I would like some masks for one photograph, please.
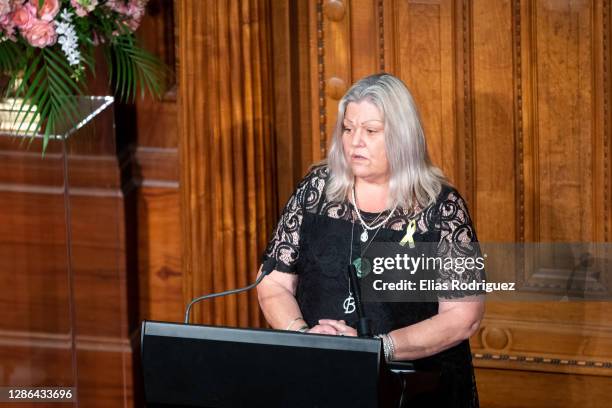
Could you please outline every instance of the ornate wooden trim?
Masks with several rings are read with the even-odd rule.
[[[612,376],[612,363],[606,350],[612,339],[612,331],[606,325],[572,322],[528,321],[498,318],[485,318],[477,334],[471,337],[473,359],[485,361],[476,363],[477,366],[486,367],[529,369],[562,372],[587,373]],[[545,350],[541,348],[541,343],[551,343],[550,347]],[[534,336],[539,336],[537,340],[533,341]],[[508,362],[515,365],[509,367]],[[543,364],[550,367],[542,368]]]
[[[612,361],[564,359],[539,356],[534,356],[511,354],[479,353],[472,353],[472,356],[475,361],[475,366],[480,368],[491,367],[506,368],[518,368],[520,367],[513,367],[509,364],[521,365],[520,369],[531,369],[536,371],[571,372],[591,373],[601,375],[612,376]]]
[[[464,151],[464,175],[465,189],[464,193],[469,201],[472,218],[475,220],[477,212],[475,192],[476,191],[475,164],[476,160],[475,153],[473,129],[473,92],[472,69],[472,8],[471,1],[465,0],[462,3],[462,46],[463,56],[462,60],[463,64],[463,101],[464,117],[463,121]]]
[[[523,122],[522,74],[521,33],[521,0],[513,0],[512,5],[512,22],[513,32],[512,34],[514,71],[513,75],[515,88],[514,90],[515,94],[515,142],[516,150],[515,155],[517,174],[516,173],[517,193],[516,216],[518,226],[516,238],[518,242],[525,242],[525,236],[524,226],[525,218],[525,191],[524,168],[524,145]]]
[[[608,361],[586,360],[564,359],[539,356],[532,356],[508,354],[476,353],[472,353],[473,359],[491,360],[524,362],[542,364],[564,365],[573,366],[588,367],[612,369],[612,362]]]
[[[326,105],[325,82],[325,64],[324,33],[325,35],[324,25],[323,0],[319,0],[317,3],[316,13],[317,29],[317,61],[318,83],[318,92],[319,132],[320,136],[319,141],[319,152],[321,158],[326,156],[327,137],[326,134]]]
[[[384,20],[384,0],[379,0],[377,4],[378,18],[378,36],[379,58],[379,70],[385,72],[385,40],[384,35],[385,37]]]
[[[609,1],[604,0],[602,5],[603,35],[603,138],[603,156],[604,176],[603,178],[604,184],[603,188],[604,200],[603,208],[604,212],[604,242],[610,242],[610,214],[612,211],[610,207],[611,193],[610,182],[611,174],[610,159],[612,147],[610,142],[611,134],[610,124],[611,118],[611,113],[610,109],[611,101],[611,82],[610,78],[611,72],[610,43],[610,39],[612,27],[611,16],[611,6]]]

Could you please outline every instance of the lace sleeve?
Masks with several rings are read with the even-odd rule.
[[[484,261],[466,204],[464,200],[454,188],[439,205],[439,225],[441,233],[436,255],[443,260],[442,267],[439,271],[437,281],[443,284],[448,290],[438,292],[438,298],[445,299],[457,298],[484,293],[473,284],[485,280]]]
[[[288,201],[283,210],[271,239],[262,257],[263,266],[263,270],[268,272],[274,270],[290,273],[296,273],[295,265],[299,257],[299,249],[300,233],[304,212],[316,206],[322,195],[322,190],[326,168],[317,167],[313,169],[298,185],[295,191]]]

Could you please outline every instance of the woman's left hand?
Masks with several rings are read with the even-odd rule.
[[[323,319],[319,320],[319,324],[323,324],[328,325],[334,327],[337,331],[339,336],[357,336],[357,331],[353,328],[347,325],[344,320]]]

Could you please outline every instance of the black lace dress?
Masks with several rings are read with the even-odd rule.
[[[351,234],[354,233],[352,262],[358,255],[360,250],[359,234],[363,231],[350,201],[340,203],[327,201],[324,190],[329,173],[327,165],[321,165],[312,169],[300,183],[284,209],[272,238],[263,256],[263,268],[268,271],[275,270],[299,275],[296,298],[305,321],[311,327],[317,324],[319,319],[328,318],[346,321],[349,326],[356,327],[357,313],[346,314],[343,305],[348,293],[348,282],[346,272],[350,256]],[[465,243],[476,243],[476,236],[464,201],[455,189],[444,185],[436,203],[416,213],[398,208],[383,227],[379,230],[375,239],[399,242],[405,234],[408,223],[412,218],[416,220],[415,241],[439,243],[437,249],[440,255],[454,256],[465,251]],[[436,355],[418,361],[434,364],[440,368],[440,386],[435,395],[436,401],[425,401],[430,406],[461,407],[478,407],[478,399],[469,344],[467,340]],[[386,333],[424,320],[437,314],[438,302],[402,302],[374,303],[364,303],[365,314],[371,319],[373,333]],[[441,272],[438,281],[455,279],[480,281],[482,277],[468,270],[459,277],[452,271]],[[380,215],[379,219],[383,220],[389,215],[388,211],[381,214],[361,214],[371,220]]]

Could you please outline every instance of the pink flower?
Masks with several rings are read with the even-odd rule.
[[[21,32],[25,38],[32,46],[42,48],[55,44],[57,40],[57,34],[53,23],[40,20],[36,20],[29,29]]]
[[[17,7],[12,14],[12,20],[15,26],[16,26],[22,30],[27,30],[31,28],[33,24],[36,20],[36,9],[31,3],[26,3]]]
[[[119,14],[119,19],[130,31],[134,31],[138,28],[145,13],[145,7],[149,0],[109,0],[104,4],[107,8]],[[112,33],[113,36],[119,35],[119,33]]]
[[[130,1],[127,6],[127,15],[135,19],[140,19],[144,15],[144,11],[146,3],[140,0],[130,0]]]
[[[44,0],[42,7],[38,11],[39,18],[44,21],[52,21],[59,11],[60,7],[59,0]],[[38,7],[39,0],[29,0],[34,2],[37,9]]]
[[[127,7],[124,1],[122,0],[109,0],[106,4],[107,7],[112,10],[120,14],[127,14]]]
[[[12,20],[10,14],[4,14],[0,19],[0,30],[6,37],[14,42],[18,41],[17,40],[15,29],[15,25]]]
[[[127,11],[126,15],[128,16],[127,27],[133,32],[138,28],[145,13],[145,7],[148,1],[149,0],[130,0],[127,7]]]
[[[0,18],[1,18],[8,14],[11,10],[11,5],[9,0],[0,0]]]
[[[75,9],[76,14],[81,17],[85,16],[95,9],[98,4],[98,0],[71,0],[71,4]]]

